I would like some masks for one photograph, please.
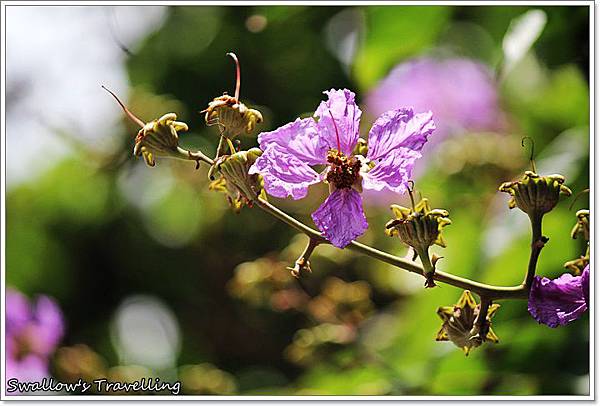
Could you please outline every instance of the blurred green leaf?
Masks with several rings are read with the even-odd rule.
[[[8,286],[12,286],[29,294],[41,292],[60,298],[68,296],[69,290],[73,288],[73,279],[70,273],[71,269],[68,262],[69,254],[59,242],[45,229],[43,224],[38,223],[12,220],[7,227],[6,254],[6,267],[11,271],[6,273],[6,282]]]
[[[566,65],[550,73],[548,86],[540,92],[536,94],[532,103],[528,106],[532,114],[543,120],[555,125],[559,125],[566,128],[582,125],[587,125],[589,121],[589,98],[588,85],[580,69],[573,65]]]
[[[359,87],[364,90],[370,87],[385,74],[394,64],[407,57],[413,56],[429,47],[433,46],[435,40],[451,14],[451,8],[430,6],[405,6],[399,7],[385,6],[365,7],[367,31],[365,41],[359,49],[354,64],[354,71]]]
[[[489,375],[490,371],[486,366],[483,354],[475,354],[475,351],[481,352],[486,350],[482,348],[472,350],[474,351],[467,357],[459,350],[447,354],[439,360],[435,368],[436,372],[431,378],[431,393],[435,395],[469,395],[475,393],[480,393],[482,387]]]
[[[364,364],[359,367],[351,369],[341,369],[325,364],[318,364],[311,371],[299,379],[298,383],[301,388],[297,394],[304,395],[383,395],[387,394],[391,387],[384,374],[381,370],[373,365]]]
[[[177,183],[166,196],[153,205],[146,214],[147,226],[150,234],[156,238],[162,243],[168,246],[180,246],[190,242],[197,234],[203,224],[209,220],[209,214],[204,207],[204,203],[196,191],[186,183]]]
[[[67,158],[36,181],[22,185],[10,191],[7,197],[7,266],[12,271],[7,273],[7,282],[28,292],[41,290],[63,298],[73,287],[72,269],[69,265],[70,254],[57,235],[63,232],[91,232],[89,227],[109,217],[113,203],[109,200],[110,180],[84,161],[76,158]]]
[[[549,70],[543,67],[532,55],[521,61],[508,76],[503,86],[504,96],[515,116],[520,120],[524,134],[547,142],[559,133],[572,127],[581,126],[587,126],[589,121],[589,86],[584,76],[579,68],[571,64],[563,66],[555,70]]]

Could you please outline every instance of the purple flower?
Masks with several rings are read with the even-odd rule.
[[[589,264],[584,270],[580,276],[576,276],[566,273],[555,279],[535,277],[530,291],[528,309],[531,315],[539,322],[554,328],[560,325],[564,325],[577,319],[588,309],[589,295]]]
[[[503,126],[504,118],[499,106],[497,89],[490,69],[486,66],[468,59],[457,58],[441,59],[423,57],[398,64],[378,85],[366,98],[366,105],[369,113],[376,116],[388,110],[411,104],[416,110],[430,109],[436,117],[437,130],[436,135],[437,142],[451,133],[469,130],[479,131],[486,130],[498,130]]]
[[[56,303],[47,296],[39,296],[36,302],[31,304],[24,295],[15,290],[8,288],[6,292],[6,335],[5,339],[6,357],[6,379],[15,378],[22,380],[30,380],[39,379],[48,375],[48,358],[54,352],[64,333],[64,323],[61,311]]]
[[[355,94],[347,89],[339,90],[326,91],[329,100],[320,103],[313,118],[298,119],[273,131],[259,134],[258,139],[263,154],[250,169],[249,174],[259,173],[263,176],[265,190],[271,195],[282,198],[290,196],[295,200],[306,197],[310,185],[325,181],[330,185],[330,195],[312,215],[313,220],[325,237],[334,245],[341,248],[365,232],[368,226],[362,206],[361,192],[363,188],[379,191],[386,189],[398,193],[404,193],[415,162],[421,156],[420,151],[435,127],[431,112],[415,114],[411,107],[387,111],[378,118],[370,130],[368,140],[368,152],[365,157],[355,154],[359,138],[359,125],[362,112],[355,103]],[[325,165],[325,169],[319,174],[311,166]]]

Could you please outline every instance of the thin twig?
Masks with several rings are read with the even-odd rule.
[[[489,300],[510,299],[528,299],[529,285],[523,284],[515,286],[498,286],[490,285],[464,278],[437,270],[432,279],[459,288],[472,291],[481,297],[485,297]],[[424,269],[415,263],[402,258],[355,241],[351,241],[346,248],[394,266],[409,272],[424,276]],[[298,231],[303,233],[309,237],[314,244],[331,244],[319,232],[290,216],[275,206],[260,197],[256,197],[254,201],[262,210],[282,221]],[[200,152],[196,152],[197,156],[202,161],[212,166],[215,162]],[[539,235],[541,236],[541,222]],[[537,255],[534,261],[537,262]]]
[[[480,296],[480,308],[478,316],[476,322],[483,339],[487,335],[486,326],[487,319],[487,315],[491,302],[488,298],[484,296]]]
[[[531,250],[527,273],[523,282],[523,286],[529,291],[533,281],[536,271],[538,259],[542,249],[548,240],[548,238],[542,235],[542,215],[530,218],[532,230],[532,235]]]
[[[485,296],[491,299],[526,299],[529,293],[523,285],[504,287],[489,285],[481,283],[440,271],[436,271],[433,277],[434,280],[460,288],[470,290],[481,296]],[[347,247],[349,249],[395,266],[404,270],[421,275],[425,275],[422,267],[412,262],[355,241],[351,241]],[[256,202],[259,207],[297,230],[304,233],[308,236],[317,239],[323,244],[329,244],[329,242],[317,231],[288,215],[261,198],[257,198]]]

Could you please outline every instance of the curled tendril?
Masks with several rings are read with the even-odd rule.
[[[589,193],[590,189],[588,188],[581,190],[574,198],[574,199],[570,205],[569,207],[569,211],[572,210],[573,207],[575,203],[578,199],[579,197],[585,193]]]

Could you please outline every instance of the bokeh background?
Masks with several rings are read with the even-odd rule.
[[[441,256],[440,269],[488,283],[512,285],[522,282],[529,254],[529,226],[524,213],[507,210],[508,196],[496,192],[498,185],[529,169],[529,148],[521,148],[521,138],[532,137],[539,173],[562,173],[575,194],[589,186],[589,7],[439,6],[316,7],[306,6],[200,7],[77,7],[7,6],[6,171],[6,286],[33,299],[48,295],[60,307],[59,340],[38,372],[28,371],[26,363],[12,365],[24,376],[45,375],[64,380],[105,376],[122,380],[154,375],[168,381],[181,380],[185,394],[259,395],[474,395],[589,394],[589,316],[556,330],[536,323],[527,312],[526,301],[504,301],[493,322],[501,343],[477,348],[467,357],[452,344],[433,341],[441,324],[436,308],[455,303],[462,291],[447,285],[425,290],[420,277],[345,250],[319,247],[311,259],[314,273],[298,282],[288,271],[307,239],[258,209],[246,208],[234,215],[221,193],[209,191],[205,167],[195,171],[193,163],[161,159],[153,169],[131,155],[135,131],[101,84],[111,88],[144,121],[174,111],[191,129],[180,137],[183,145],[213,154],[218,139],[216,129],[207,127],[199,113],[213,98],[234,89],[234,66],[225,53],[234,50],[242,63],[241,100],[261,111],[266,121],[257,130],[270,130],[315,110],[325,89],[346,87],[355,91],[364,114],[362,136],[382,111],[405,106],[432,110],[438,127],[415,171],[416,189],[436,207],[449,209],[453,223],[444,231],[449,247],[435,250]],[[561,275],[564,262],[581,255],[584,243],[569,238],[577,209],[589,207],[585,194],[569,209],[572,198],[563,201],[545,218],[544,233],[551,238],[540,259],[539,274],[550,277]],[[409,254],[399,241],[385,236],[382,227],[391,216],[388,203],[407,204],[406,197],[372,193],[364,197],[370,230],[358,240],[401,256]],[[327,191],[316,185],[303,201],[270,200],[307,224]],[[244,147],[256,146],[255,134],[241,139]]]

